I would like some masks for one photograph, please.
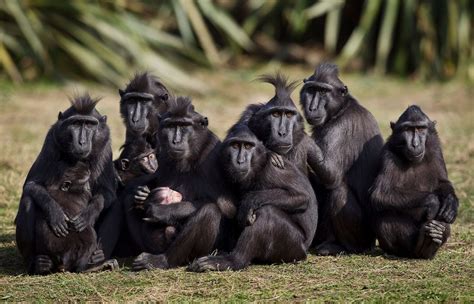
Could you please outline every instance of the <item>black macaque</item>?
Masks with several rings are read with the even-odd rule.
[[[271,163],[271,154],[245,124],[236,124],[229,132],[223,144],[221,155],[221,161],[227,177],[239,193],[238,221],[243,230],[233,251],[228,255],[202,257],[194,261],[187,269],[198,272],[213,270],[221,271],[227,269],[234,270],[243,269],[253,262],[270,263],[292,262],[304,260],[316,231],[318,216],[318,208],[316,198],[308,178],[290,161],[283,159],[285,168],[278,168]]]
[[[144,178],[127,188],[123,200],[127,213],[126,217],[129,231],[138,248],[144,252],[135,259],[132,269],[137,270],[158,268],[165,269],[183,265],[197,258],[208,254],[215,249],[229,250],[235,240],[231,218],[236,214],[233,197],[219,167],[218,154],[221,144],[217,137],[209,130],[207,118],[195,111],[190,99],[179,96],[176,100],[170,100],[168,111],[161,116],[159,129],[161,149],[158,160],[159,168],[153,176]],[[159,187],[168,187],[182,193],[182,202],[171,204],[162,204],[161,200],[149,195],[150,190]],[[176,236],[170,245],[162,241],[165,237],[165,227],[173,226],[177,228]]]
[[[122,146],[122,151],[118,159],[114,160],[114,164],[119,184],[117,192],[119,196],[128,183],[134,179],[143,176],[155,173],[159,165],[156,156],[156,152],[145,139],[138,137],[135,140]],[[121,236],[117,245],[114,251],[114,255],[121,257],[131,256],[139,253],[130,236],[127,225],[122,228]],[[163,204],[169,204],[182,201],[181,195],[177,192],[165,187],[158,187],[151,191],[152,199]],[[175,238],[177,227],[173,226],[168,226],[164,228],[164,234],[159,234],[161,238],[153,240],[157,243],[161,244],[156,248],[164,248]]]
[[[59,113],[58,120],[49,130],[41,151],[29,172],[25,182],[17,216],[15,220],[17,246],[24,259],[29,273],[34,274],[44,274],[54,271],[82,271],[97,267],[107,256],[99,247],[94,226],[98,229],[98,239],[110,241],[108,228],[102,230],[100,217],[112,210],[116,202],[115,191],[116,185],[112,160],[109,131],[106,121],[106,116],[102,116],[95,108],[97,101],[86,94],[71,100],[72,106],[63,113]],[[101,248],[105,245],[101,242]]]
[[[260,80],[272,84],[275,88],[275,96],[265,104],[252,104],[247,107],[237,124],[248,124],[249,128],[266,147],[273,152],[272,157],[272,163],[278,167],[282,166],[275,154],[277,154],[289,160],[299,169],[306,174],[308,174],[308,165],[313,170],[317,167],[321,157],[320,151],[311,138],[304,132],[304,122],[302,117],[290,96],[296,86],[296,82],[289,83],[287,79],[280,74],[273,76],[262,76]]]
[[[435,127],[435,122],[430,120],[418,106],[410,106],[400,117],[396,123],[391,123],[392,133],[384,147],[381,161],[382,165],[371,190],[371,199],[373,208],[375,212],[375,230],[381,248],[389,254],[405,257],[429,259],[433,258],[439,249],[447,240],[450,234],[450,224],[454,222],[457,215],[458,201],[453,187],[448,177],[439,139]]]
[[[156,156],[156,152],[144,138],[138,137],[122,146],[122,150],[120,156],[114,162],[115,169],[118,177],[120,186],[125,186],[130,180],[144,175],[153,174],[158,168],[158,164]]]
[[[133,154],[143,149],[142,152],[148,151],[148,144],[157,154],[159,151],[158,130],[159,126],[159,115],[166,110],[166,103],[170,97],[170,92],[160,80],[154,76],[148,73],[141,73],[134,76],[124,90],[119,89],[120,99],[120,112],[126,128],[126,136],[124,145],[125,149],[119,158],[120,161],[115,161],[115,165],[117,176],[119,183],[116,195],[121,196],[126,183],[139,175],[144,175],[133,169],[139,169],[133,165],[140,165],[140,161],[130,163],[130,157],[125,159],[126,154],[130,153]],[[119,256],[129,256],[134,254],[133,249],[136,249],[129,235],[127,225],[121,225],[115,228],[119,233],[120,237],[116,244],[114,255]],[[152,168],[156,162],[152,159],[148,159],[148,169],[144,170],[148,173],[157,170]],[[116,212],[116,217],[122,220],[127,211],[121,205],[120,212]],[[153,154],[149,154],[149,157],[154,158]]]
[[[371,250],[375,244],[375,235],[371,227],[370,205],[368,189],[372,184],[377,172],[378,160],[383,144],[383,140],[375,118],[351,96],[343,82],[339,79],[337,65],[324,63],[317,67],[313,75],[304,80],[304,84],[300,93],[300,99],[306,120],[312,127],[312,136],[315,142],[322,152],[322,158],[317,167],[313,168],[317,176],[318,184],[324,187],[321,192],[317,190],[320,204],[320,221],[318,229],[318,234],[315,241],[317,253],[323,255],[332,255],[342,253],[363,253]]]
[[[124,90],[120,89],[119,92],[121,98],[120,103],[120,112],[126,127],[126,134],[125,145],[133,141],[137,137],[144,137],[154,150],[159,146],[157,137],[159,124],[158,118],[160,114],[166,110],[166,102],[170,97],[170,92],[159,79],[148,73],[136,74]]]
[[[40,212],[36,213],[35,238],[36,253],[33,274],[43,274],[68,271],[77,272],[98,270],[108,268],[115,269],[119,267],[115,259],[105,262],[104,254],[97,241],[96,233],[93,226],[103,208],[103,200],[96,200],[92,198],[89,180],[90,172],[87,164],[79,162],[75,166],[67,169],[61,178],[47,182],[46,189],[52,199],[56,201],[68,218],[68,227],[69,233],[63,237],[57,237],[48,224],[44,214]],[[88,204],[93,201],[95,205]]]

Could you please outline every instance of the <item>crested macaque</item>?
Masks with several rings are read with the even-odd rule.
[[[381,248],[388,253],[404,257],[431,259],[435,256],[439,249],[447,240],[450,234],[450,226],[456,218],[459,203],[452,185],[449,181],[440,143],[434,122],[417,106],[409,106],[396,123],[391,123],[392,133],[383,149],[380,170],[371,189],[371,200],[375,218],[375,231]]]

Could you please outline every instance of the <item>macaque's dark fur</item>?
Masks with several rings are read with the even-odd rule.
[[[307,120],[312,126],[312,136],[316,144],[321,150],[322,158],[314,170],[318,179],[316,188],[325,187],[318,196],[321,208],[321,219],[316,240],[316,251],[321,254],[359,253],[371,250],[375,244],[375,235],[370,226],[370,207],[368,190],[376,176],[378,161],[383,142],[377,122],[370,112],[360,105],[357,100],[350,95],[345,85],[338,77],[338,70],[336,65],[324,63],[317,67],[315,73],[306,79],[300,94],[300,101]]]
[[[107,228],[103,229],[104,217],[116,206],[115,201],[116,182],[113,168],[109,129],[106,123],[106,117],[101,115],[95,108],[97,101],[86,94],[71,100],[71,107],[64,112],[59,114],[58,120],[49,130],[40,153],[29,172],[25,182],[17,216],[15,221],[17,230],[16,236],[18,248],[24,259],[30,273],[35,273],[35,259],[38,254],[36,246],[36,219],[40,217],[46,220],[50,229],[55,233],[55,238],[65,237],[69,232],[67,216],[61,207],[70,202],[57,202],[48,190],[47,185],[52,186],[63,178],[67,172],[74,172],[79,176],[85,176],[85,172],[75,171],[78,166],[85,166],[88,173],[91,199],[77,220],[96,228],[103,247],[104,251],[111,252],[115,239]],[[83,194],[80,194],[74,202],[83,202]],[[92,127],[85,128],[85,123],[92,123]],[[74,137],[71,132],[75,132],[81,137]],[[113,216],[112,225],[117,221]],[[110,224],[107,220],[105,226]]]
[[[124,90],[119,90],[120,95],[122,98],[120,102],[120,112],[126,127],[126,136],[125,143],[133,142],[137,135],[145,138],[148,143],[155,149],[159,147],[157,136],[159,125],[159,115],[166,110],[166,104],[171,94],[164,84],[156,77],[146,72],[144,73],[139,73],[134,76]],[[147,129],[138,134],[129,127],[129,114],[124,103],[123,98],[128,93],[146,93],[153,96],[150,106],[146,106],[148,111],[146,117],[141,117],[141,119],[147,119],[148,123]]]
[[[296,82],[289,82],[281,73],[274,76],[265,75],[259,78],[261,81],[272,84],[275,88],[275,96],[264,104],[252,104],[248,106],[241,116],[237,124],[243,123],[248,125],[250,129],[264,144],[267,148],[291,161],[296,167],[306,174],[308,174],[308,167],[313,168],[318,160],[318,156],[314,150],[314,141],[308,136],[304,130],[304,121],[302,117],[290,96],[296,86]],[[292,145],[290,149],[284,152],[273,150],[269,143],[272,139],[271,128],[272,128],[267,119],[272,110],[277,110],[280,109],[293,109],[295,117],[292,128]]]
[[[121,152],[119,156],[114,162],[114,166],[118,176],[120,186],[123,187],[131,180],[140,176],[155,173],[153,172],[149,172],[152,168],[145,168],[138,158],[139,156],[144,155],[154,154],[156,158],[156,152],[147,141],[142,138],[138,137],[132,141],[124,144],[121,148]],[[128,163],[128,167],[123,169],[122,160],[126,159]]]
[[[239,123],[230,130],[224,143],[220,158],[227,177],[238,191],[239,204],[238,209],[238,221],[243,230],[233,251],[227,255],[202,257],[189,266],[190,271],[224,270],[228,269],[235,270],[246,268],[251,262],[270,263],[292,262],[306,259],[306,254],[315,234],[318,217],[316,197],[306,176],[290,161],[284,160],[284,169],[277,168],[270,162],[270,153],[249,129],[246,125]],[[252,148],[241,148],[240,153],[231,146],[236,144],[252,146]],[[245,173],[241,172],[242,162],[246,162]]]
[[[372,205],[375,212],[375,228],[380,247],[388,253],[404,257],[421,258],[433,258],[438,250],[448,239],[450,232],[450,224],[454,222],[457,215],[458,201],[453,187],[448,178],[440,143],[434,123],[416,106],[411,106],[405,111],[396,124],[392,124],[393,133],[387,140],[383,150],[380,171],[371,190]],[[403,130],[399,125],[408,122],[415,123],[428,121],[428,131],[426,140],[424,158],[416,164],[404,157],[402,150],[406,144],[400,136]],[[429,224],[434,221],[437,225]]]
[[[151,189],[158,187],[168,187],[182,194],[182,202],[168,205],[157,204],[152,198],[147,198],[145,213],[133,209],[135,188],[132,186],[124,198],[125,207],[128,211],[127,222],[132,236],[140,249],[147,252],[140,255],[134,262],[134,270],[139,270],[151,268],[167,268],[180,266],[190,262],[195,258],[206,255],[216,248],[230,248],[229,242],[233,242],[231,232],[225,228],[229,226],[229,218],[234,217],[235,209],[230,192],[219,166],[218,152],[220,148],[221,142],[207,127],[208,119],[195,111],[190,99],[182,97],[170,101],[168,111],[161,116],[160,123],[160,135],[161,151],[158,161],[160,167],[152,177],[137,181],[136,185],[146,185]],[[171,225],[182,226],[174,242],[168,248],[155,248],[152,240],[156,235],[160,235],[162,227]],[[142,217],[147,217],[155,223],[150,224],[143,222]],[[176,151],[175,144],[185,150]],[[187,129],[185,133],[176,133],[183,128]],[[163,253],[156,256],[149,253]],[[188,125],[184,126],[184,120]],[[157,229],[153,230],[153,224]]]
[[[87,226],[82,232],[72,231],[65,237],[61,238],[56,237],[48,225],[42,213],[38,212],[36,218],[35,236],[36,250],[36,255],[47,255],[53,262],[51,272],[64,271],[69,271],[78,272],[83,271],[90,267],[94,266],[90,261],[91,256],[98,248],[96,232],[92,226]],[[67,170],[62,178],[47,183],[46,189],[51,196],[59,205],[68,216],[72,218],[80,214],[86,209],[92,197],[89,183],[90,173],[86,164],[78,163],[77,166]],[[103,207],[100,203],[96,207],[98,212],[92,215],[97,217]],[[92,223],[97,219],[91,219]]]

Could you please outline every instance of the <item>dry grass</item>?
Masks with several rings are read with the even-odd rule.
[[[3,141],[0,153],[0,300],[14,301],[107,300],[133,300],[184,301],[207,300],[242,301],[255,300],[300,301],[304,299],[323,301],[455,301],[474,302],[474,289],[472,285],[474,274],[473,228],[474,224],[474,180],[471,172],[474,168],[474,108],[473,91],[469,86],[459,82],[424,85],[419,83],[394,79],[380,79],[372,76],[344,75],[344,79],[353,93],[379,120],[384,135],[388,136],[390,120],[395,120],[407,105],[414,103],[421,105],[431,118],[437,120],[449,173],[461,201],[460,215],[453,228],[453,237],[433,261],[418,261],[389,258],[378,251],[366,256],[317,257],[312,255],[304,263],[272,266],[252,266],[246,271],[203,274],[186,273],[183,267],[175,270],[135,273],[129,272],[129,261],[120,261],[124,266],[121,271],[82,275],[76,274],[57,274],[44,277],[23,275],[24,269],[15,247],[13,221],[26,174],[40,149],[47,130],[57,117],[57,112],[68,107],[67,96],[84,88],[80,86],[53,87],[49,85],[37,85],[29,87],[12,87],[0,84],[0,137]],[[257,72],[245,70],[223,71],[218,74],[203,73],[195,76],[211,85],[206,95],[195,98],[196,109],[209,116],[211,128],[221,137],[248,102],[265,102],[273,94],[271,86],[251,81],[258,73],[272,71],[272,67],[266,67]],[[118,113],[118,98],[113,88],[92,87],[91,92],[104,97],[97,108],[108,116],[113,136],[114,153],[116,154],[125,134]],[[311,71],[307,68],[291,67],[283,69],[293,77],[301,79]]]

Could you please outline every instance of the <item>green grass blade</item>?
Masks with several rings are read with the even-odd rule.
[[[325,48],[329,53],[334,54],[336,50],[339,32],[341,15],[342,8],[344,4],[344,1],[342,1],[341,5],[335,8],[328,12],[326,19],[325,26]]]
[[[6,48],[15,53],[20,54],[24,51],[22,46],[20,45],[21,40],[16,38],[13,36],[8,34],[0,28],[0,42],[4,44]]]
[[[458,59],[458,68],[457,75],[465,75],[470,83],[474,82],[474,44],[472,35],[472,16],[469,11],[469,0],[461,1],[461,10],[460,17],[458,25],[458,50],[459,54]]]
[[[192,45],[186,45],[184,40],[148,25],[144,24],[134,16],[130,14],[123,14],[119,17],[130,32],[139,33],[142,38],[146,40],[146,42],[160,50],[168,49],[172,52],[179,52],[180,55],[187,57],[200,64],[204,65],[208,64],[208,62],[201,50]]]
[[[308,20],[316,18],[326,14],[334,9],[343,5],[345,0],[320,0],[320,1],[311,6],[304,11],[305,16]]]
[[[389,53],[392,47],[392,44],[394,40],[394,31],[396,22],[396,18],[398,13],[399,7],[399,0],[387,0],[385,3],[385,10],[382,21],[382,25],[381,29],[379,33],[377,45],[376,64],[375,69],[380,73],[386,74],[387,69],[387,62]]]
[[[141,55],[141,59],[138,65],[142,69],[149,70],[153,72],[167,83],[171,84],[170,85],[179,89],[190,90],[200,94],[204,93],[207,89],[207,85],[200,81],[194,78],[184,71],[182,71],[171,63],[166,59],[158,54],[150,50],[146,51],[143,51]]]
[[[64,51],[77,60],[81,67],[91,75],[99,80],[119,86],[122,82],[122,78],[112,69],[105,64],[96,54],[89,49],[73,40],[68,38],[61,34],[55,31],[54,36],[59,45]]]
[[[249,51],[254,47],[253,43],[246,33],[236,24],[234,20],[230,17],[223,11],[218,9],[214,6],[210,0],[198,0],[197,2],[203,13],[211,22],[223,31],[233,40],[240,46],[246,50]]]
[[[27,17],[18,0],[9,0],[4,2],[5,7],[15,19],[25,38],[37,56],[42,60],[42,64],[46,65],[48,60],[46,50],[42,43],[40,38],[34,29]]]
[[[217,65],[221,63],[221,60],[219,54],[212,38],[207,28],[201,14],[195,4],[193,0],[180,0],[180,4],[186,12],[189,18],[200,43],[211,65]]]
[[[394,72],[403,75],[407,74],[409,58],[416,60],[417,47],[415,41],[418,42],[418,38],[414,35],[418,34],[412,29],[416,28],[416,12],[417,0],[408,0],[406,1],[402,1],[401,5],[402,7],[401,11],[400,26],[397,30],[398,38],[399,43],[398,43],[396,52],[392,64]]]
[[[0,42],[0,62],[1,64],[4,68],[8,75],[13,81],[18,83],[23,81],[22,77],[15,64],[4,44]]]
[[[98,57],[105,63],[109,64],[119,74],[123,75],[129,70],[129,66],[124,58],[117,54],[116,50],[111,47],[110,44],[106,43],[95,36],[88,31],[64,18],[61,16],[55,15],[54,17],[50,17],[65,30],[73,36],[81,45],[86,46]]]
[[[349,39],[344,46],[339,57],[338,62],[341,66],[346,66],[349,61],[357,55],[363,43],[375,20],[380,8],[382,1],[376,0],[366,0],[366,4],[359,24],[355,30],[354,30]]]
[[[196,43],[196,42],[192,29],[191,25],[187,16],[185,12],[178,1],[171,1],[176,18],[177,25],[183,39],[184,44],[188,45],[188,46],[197,44]]]

